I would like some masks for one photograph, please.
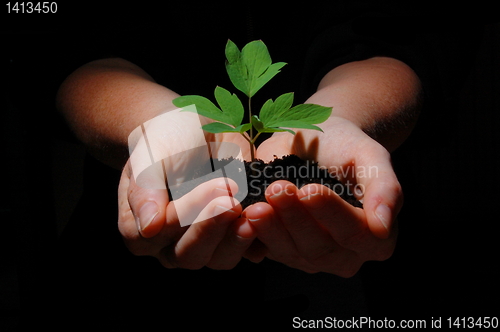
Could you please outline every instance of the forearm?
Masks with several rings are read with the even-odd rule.
[[[390,151],[396,149],[410,134],[418,117],[422,98],[420,80],[413,70],[405,64],[392,58],[377,57],[361,61],[348,63],[338,67],[329,72],[320,83],[318,90],[307,102],[321,104],[327,106],[333,106],[332,118],[320,126],[327,132],[329,126],[334,124],[336,116],[346,119],[355,124]]]
[[[82,141],[94,156],[112,167],[121,168],[127,160],[128,154],[128,136],[132,130],[146,121],[161,113],[175,108],[171,102],[178,95],[170,90],[154,82],[152,78],[140,68],[125,60],[116,58],[111,58],[94,61],[81,67],[71,74],[63,83],[58,91],[57,106],[60,111],[77,137]]]

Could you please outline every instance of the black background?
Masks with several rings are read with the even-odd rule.
[[[139,18],[154,11],[151,7],[105,6],[88,3],[68,7],[58,3],[58,14],[8,14],[2,7],[1,62],[2,185],[0,247],[0,330],[7,330],[32,326],[104,325],[111,330],[156,321],[167,330],[180,316],[168,312],[171,304],[192,308],[191,298],[184,302],[151,288],[163,283],[161,267],[151,268],[150,259],[130,256],[122,244],[116,229],[116,189],[119,173],[105,167],[86,155],[54,110],[54,99],[57,87],[65,76],[114,42],[115,37],[153,23]],[[395,167],[405,192],[405,205],[399,217],[400,234],[396,251],[387,262],[369,262],[363,266],[355,283],[361,280],[366,296],[363,313],[372,317],[423,319],[470,316],[497,316],[500,311],[498,286],[499,270],[497,224],[499,155],[500,24],[480,8],[476,11],[447,9],[430,16],[417,16],[407,23],[417,31],[415,43],[427,58],[427,70],[422,73],[429,90],[428,102],[413,134],[393,155]],[[219,326],[229,322],[244,325],[268,316],[279,328],[291,327],[291,314],[300,314],[307,302],[299,297],[285,302],[254,302],[263,274],[244,264],[233,275],[221,274],[217,283],[205,285],[210,289],[201,300],[196,298],[196,308],[219,306],[217,299],[234,290],[216,288],[236,280],[254,280],[254,286],[248,286],[230,311],[223,305],[216,316],[192,316],[183,323]],[[205,74],[216,78],[197,84],[209,93],[225,73],[215,66]],[[158,272],[129,281],[123,273],[136,273],[142,268]],[[176,288],[203,281],[187,273],[176,271],[187,283]],[[273,41],[266,41],[277,61],[291,49],[272,49]],[[154,20],[171,19],[174,11],[164,10]],[[290,45],[285,26],[276,31],[283,34],[283,44]],[[227,35],[212,46],[218,52],[222,49]],[[58,235],[62,224],[71,219],[63,236]],[[182,94],[191,87],[191,83],[179,83]],[[67,281],[76,274],[80,275],[77,284]],[[234,30],[235,39],[247,32]],[[156,54],[156,61],[171,51],[166,49],[165,54]],[[138,53],[149,51],[145,41],[143,47]],[[194,47],[183,51],[195,55]],[[227,318],[237,312],[237,321]],[[171,41],[152,38],[168,45]],[[337,313],[324,308],[331,317]],[[183,28],[192,29],[186,22]]]

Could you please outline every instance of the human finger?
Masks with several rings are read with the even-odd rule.
[[[356,253],[364,260],[383,260],[389,258],[394,248],[395,241],[393,241],[396,232],[393,232],[391,239],[381,239],[375,236],[367,225],[366,216],[362,209],[353,207],[328,188],[315,184],[310,184],[301,189],[299,193],[300,201],[310,214],[330,235],[335,242],[342,247]]]
[[[119,219],[121,226],[125,233],[130,234],[134,233],[133,225],[142,237],[147,238],[153,237],[159,233],[164,225],[166,208],[169,200],[165,184],[165,180],[161,173],[154,166],[141,174],[140,180],[143,184],[147,182],[149,185],[139,185],[136,180],[128,164],[122,173],[119,189],[120,213],[121,219]]]
[[[319,258],[338,249],[338,245],[333,241],[330,235],[319,225],[311,214],[300,203],[298,195],[298,190],[296,186],[286,181],[276,181],[267,188],[266,193],[266,198],[274,209],[275,213],[281,221],[294,243],[301,257],[308,261],[314,261]]]
[[[267,203],[259,202],[250,206],[244,211],[244,215],[257,232],[258,239],[263,245],[256,248],[257,253],[254,254],[272,253],[274,257],[282,263],[289,264],[295,261],[300,257],[293,242],[293,240],[275,213],[273,208]]]
[[[389,152],[379,145],[375,144],[361,154],[358,155],[355,162],[358,169],[362,168],[363,172],[357,172],[356,180],[358,188],[363,192],[363,208],[365,212],[368,226],[374,235],[382,239],[386,239],[390,237],[395,221],[397,215],[401,209],[403,204],[403,191],[393,169]]]
[[[161,253],[163,260],[159,260],[167,267],[179,267],[189,269],[199,269],[206,265],[210,260],[215,250],[225,235],[228,227],[230,223],[238,218],[241,213],[241,208],[236,199],[228,196],[221,196],[212,200],[201,212],[199,218],[203,220],[189,226],[178,241],[174,244],[163,249]]]
[[[205,216],[201,213],[212,200],[221,196],[227,196],[234,197],[238,192],[238,186],[236,182],[229,178],[216,178],[200,184],[195,187],[195,188],[176,200],[172,201],[172,205],[168,211],[167,218],[170,224],[174,221],[179,223],[181,227],[188,226],[197,222],[205,220]],[[234,205],[239,204],[236,200]]]
[[[227,270],[235,267],[239,262],[256,237],[256,232],[250,224],[248,220],[244,218],[239,218],[234,223],[229,226],[226,234],[215,250],[207,266],[214,269],[222,269]]]

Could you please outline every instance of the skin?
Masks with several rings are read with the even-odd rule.
[[[321,125],[324,133],[302,130],[294,136],[287,133],[277,133],[260,145],[256,157],[266,160],[291,153],[316,160],[322,165],[344,169],[352,166],[356,170],[372,168],[378,170],[372,174],[358,174],[353,178],[345,178],[365,189],[357,195],[363,199],[364,209],[355,208],[346,203],[329,189],[319,185],[308,185],[300,190],[287,181],[277,181],[268,187],[266,193],[267,203],[257,203],[242,211],[228,192],[228,184],[221,179],[210,181],[192,191],[189,198],[177,205],[169,201],[166,190],[141,188],[135,181],[127,155],[128,135],[134,128],[162,113],[176,109],[171,102],[178,94],[158,84],[140,68],[122,59],[105,59],[92,62],[78,69],[62,84],[58,96],[58,107],[75,133],[95,156],[105,163],[123,171],[119,187],[119,212],[118,227],[130,251],[135,254],[155,256],[166,268],[198,269],[205,266],[216,269],[231,269],[244,257],[257,263],[266,257],[307,272],[325,272],[347,277],[354,275],[365,261],[387,259],[393,253],[397,236],[397,215],[403,203],[403,193],[391,164],[390,155],[409,135],[418,116],[421,88],[417,75],[405,64],[392,58],[378,57],[362,61],[347,63],[334,69],[323,78],[317,90],[307,102],[333,107],[332,117]],[[199,209],[206,220],[181,228],[176,211],[180,208]],[[205,134],[207,141],[232,142],[239,145],[245,158],[249,158],[248,144],[240,135],[230,134]],[[172,123],[172,135],[185,135],[190,126],[181,128]],[[229,182],[232,193],[238,190],[236,183]],[[150,181],[161,181],[153,177]]]

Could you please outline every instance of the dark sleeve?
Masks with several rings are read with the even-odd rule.
[[[403,10],[398,14],[388,14],[383,12],[373,11],[356,15],[339,24],[333,24],[318,33],[311,44],[306,58],[303,76],[302,93],[309,96],[315,92],[320,81],[329,71],[336,67],[349,62],[363,60],[376,56],[385,56],[397,59],[405,63],[414,70],[422,82],[423,94],[427,104],[434,103],[459,90],[460,85],[470,68],[482,34],[482,25],[475,21],[469,20],[465,23],[456,19],[451,19],[438,15],[430,16],[417,14]]]
[[[395,58],[404,62],[418,72],[425,70],[425,59],[420,57],[416,49],[416,32],[409,19],[399,16],[382,16],[374,14],[361,14],[339,24],[332,25],[319,32],[309,48],[305,63],[303,92],[310,95],[315,92],[320,80],[330,71],[336,67],[349,62],[364,60],[376,56],[385,56]]]

